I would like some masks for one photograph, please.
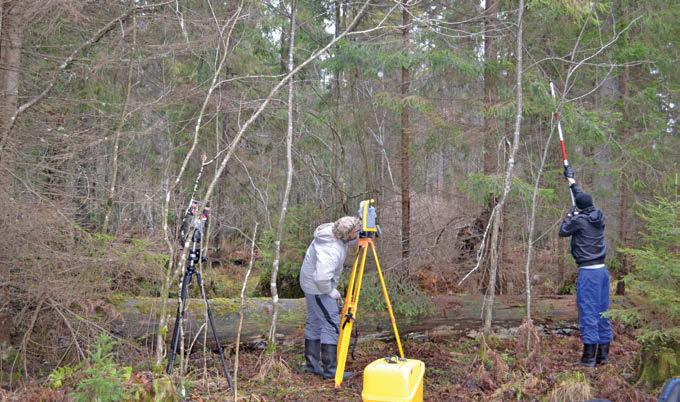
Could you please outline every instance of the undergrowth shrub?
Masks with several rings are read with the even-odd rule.
[[[634,268],[625,279],[629,297],[635,305],[631,308],[610,310],[610,314],[613,319],[636,329],[638,339],[641,344],[641,357],[640,380],[651,386],[657,386],[664,382],[667,378],[680,375],[680,291],[680,215],[680,201],[659,198],[655,201],[644,204],[639,208],[638,215],[646,225],[642,234],[643,247],[620,250],[633,258]]]
[[[101,402],[130,400],[132,389],[126,385],[132,374],[132,368],[128,366],[121,366],[116,362],[113,350],[117,343],[107,335],[100,335],[89,348],[87,360],[77,365],[61,367],[53,371],[48,378],[51,387],[56,389],[69,386],[72,390],[69,394],[75,401],[96,401]]]

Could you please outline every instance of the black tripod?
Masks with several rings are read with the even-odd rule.
[[[207,311],[208,320],[222,363],[224,376],[226,377],[229,387],[233,389],[233,384],[232,379],[229,373],[224,351],[220,343],[215,329],[214,322],[207,295],[204,289],[201,273],[196,271],[196,267],[201,257],[200,242],[201,244],[203,230],[207,223],[208,214],[209,208],[205,208],[200,216],[197,214],[198,202],[192,200],[191,206],[187,213],[188,222],[193,233],[191,235],[191,246],[187,260],[187,268],[182,280],[180,295],[180,304],[178,305],[171,343],[171,351],[169,355],[166,370],[168,374],[172,373],[179,342],[179,334],[180,322],[183,320],[184,316],[189,287],[193,275],[196,275],[198,283]],[[182,232],[186,232],[183,227]]]

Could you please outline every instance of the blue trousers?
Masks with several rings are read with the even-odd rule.
[[[576,297],[579,316],[579,324],[582,343],[587,344],[599,344],[610,343],[612,339],[612,331],[610,321],[601,315],[608,310],[609,304],[609,273],[607,267],[593,269],[586,269],[580,268],[577,281],[577,293]]]
[[[340,324],[338,303],[336,299],[331,298],[328,294],[317,295],[305,293],[307,312],[304,334],[306,339],[313,340],[320,340],[322,344],[332,344],[336,345],[338,343],[339,329],[339,322]]]

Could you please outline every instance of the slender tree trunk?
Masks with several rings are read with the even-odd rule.
[[[272,300],[272,321],[268,339],[271,350],[275,350],[276,346],[276,327],[278,315],[278,301],[277,278],[281,253],[280,252],[284,226],[293,174],[292,155],[292,148],[294,125],[294,83],[292,75],[288,83],[288,121],[286,143],[286,151],[287,169],[286,182],[277,229],[275,243],[275,252],[272,269],[270,285]],[[293,71],[294,67],[295,21],[297,0],[291,0],[290,21],[287,68],[289,73]]]
[[[523,102],[522,73],[523,65],[522,61],[523,43],[522,35],[523,31],[523,22],[524,0],[520,0],[519,4],[517,26],[516,57],[517,57],[516,72],[517,100],[515,122],[511,152],[507,162],[505,176],[503,192],[499,202],[495,208],[497,214],[491,214],[496,217],[493,223],[490,249],[491,261],[492,263],[490,268],[489,283],[485,297],[483,315],[484,331],[486,334],[490,333],[495,295],[496,280],[498,267],[498,248],[499,232],[502,220],[502,211],[512,184],[512,179],[517,151],[519,144],[519,140],[522,120]]]
[[[495,43],[496,42],[494,30],[497,26],[498,0],[486,0],[486,5],[484,23],[484,89],[485,107],[487,114],[484,119],[483,170],[484,174],[488,175],[495,174],[498,168],[497,135],[497,119],[488,113],[498,103],[498,83],[496,70],[497,66],[497,55]],[[488,216],[494,203],[493,202],[486,212]]]
[[[407,98],[409,94],[410,82],[410,71],[408,66],[401,65],[401,84],[400,88],[402,101],[401,120],[401,189],[402,251],[402,260],[408,268],[408,260],[410,252],[410,163],[409,158],[410,136],[409,107],[407,103]],[[410,17],[408,0],[402,0],[402,48],[404,52],[408,52],[409,47]]]
[[[498,170],[499,151],[498,146],[498,119],[491,114],[492,108],[499,102],[498,93],[497,60],[496,39],[494,30],[498,28],[497,14],[499,7],[498,0],[486,0],[486,6],[484,12],[485,17],[483,21],[484,49],[484,81],[483,85],[485,108],[483,142],[482,153],[483,173],[489,176],[497,174]],[[483,228],[492,216],[491,212],[499,200],[496,194],[490,193],[488,197],[488,201],[484,204],[474,228]],[[485,272],[482,281],[481,288],[487,293],[489,286],[488,281],[490,277],[490,264],[494,264],[485,258],[481,267]],[[503,227],[498,227],[501,232]]]
[[[620,182],[619,215],[619,243],[621,247],[628,247],[630,242],[629,237],[629,226],[630,190],[628,182],[632,179],[626,176],[626,170],[621,168]],[[620,128],[621,132],[621,145],[626,146],[629,140],[630,134],[629,82],[630,76],[629,66],[624,66],[619,81],[619,87],[621,91],[622,117]],[[625,283],[623,279],[625,275],[629,272],[629,259],[625,253],[621,258],[621,266],[617,274],[616,295],[625,295]]]
[[[133,13],[132,20],[132,42],[131,51],[129,55],[127,78],[126,93],[119,119],[114,136],[112,151],[111,178],[108,195],[106,203],[106,208],[103,226],[104,232],[110,232],[109,226],[111,217],[116,189],[116,184],[118,173],[118,165],[119,147],[121,132],[127,119],[132,85],[133,59],[135,51],[136,41],[136,17]]]
[[[0,99],[3,99],[0,103],[0,139],[10,145],[10,150],[14,142],[8,137],[18,105],[18,92],[20,75],[21,53],[23,34],[23,16],[19,0],[1,2],[2,22],[0,29]]]
[[[233,381],[234,387],[234,401],[238,401],[238,379],[239,357],[240,342],[244,319],[245,301],[245,294],[248,280],[252,271],[254,259],[255,243],[257,236],[257,231],[258,223],[256,222],[253,230],[253,234],[251,244],[249,264],[244,278],[240,295],[239,321],[235,344],[234,369]]]
[[[554,120],[552,120],[549,134],[545,144],[538,169],[535,175],[535,182],[532,195],[527,244],[527,251],[525,267],[525,288],[526,302],[527,320],[531,322],[531,306],[532,298],[531,289],[531,272],[530,272],[533,255],[534,232],[535,230],[535,219],[538,200],[538,195],[540,188],[540,181],[551,146],[551,141],[555,131]]]

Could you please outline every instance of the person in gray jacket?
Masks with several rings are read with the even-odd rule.
[[[331,379],[335,377],[337,362],[337,347],[339,332],[339,315],[338,300],[341,296],[337,288],[341,276],[349,242],[357,239],[360,226],[359,219],[351,216],[345,216],[332,223],[325,223],[317,227],[314,233],[314,238],[306,252],[299,276],[300,284],[306,299],[307,315],[304,332],[305,338],[305,349],[306,371]],[[345,373],[346,378],[352,373]]]

